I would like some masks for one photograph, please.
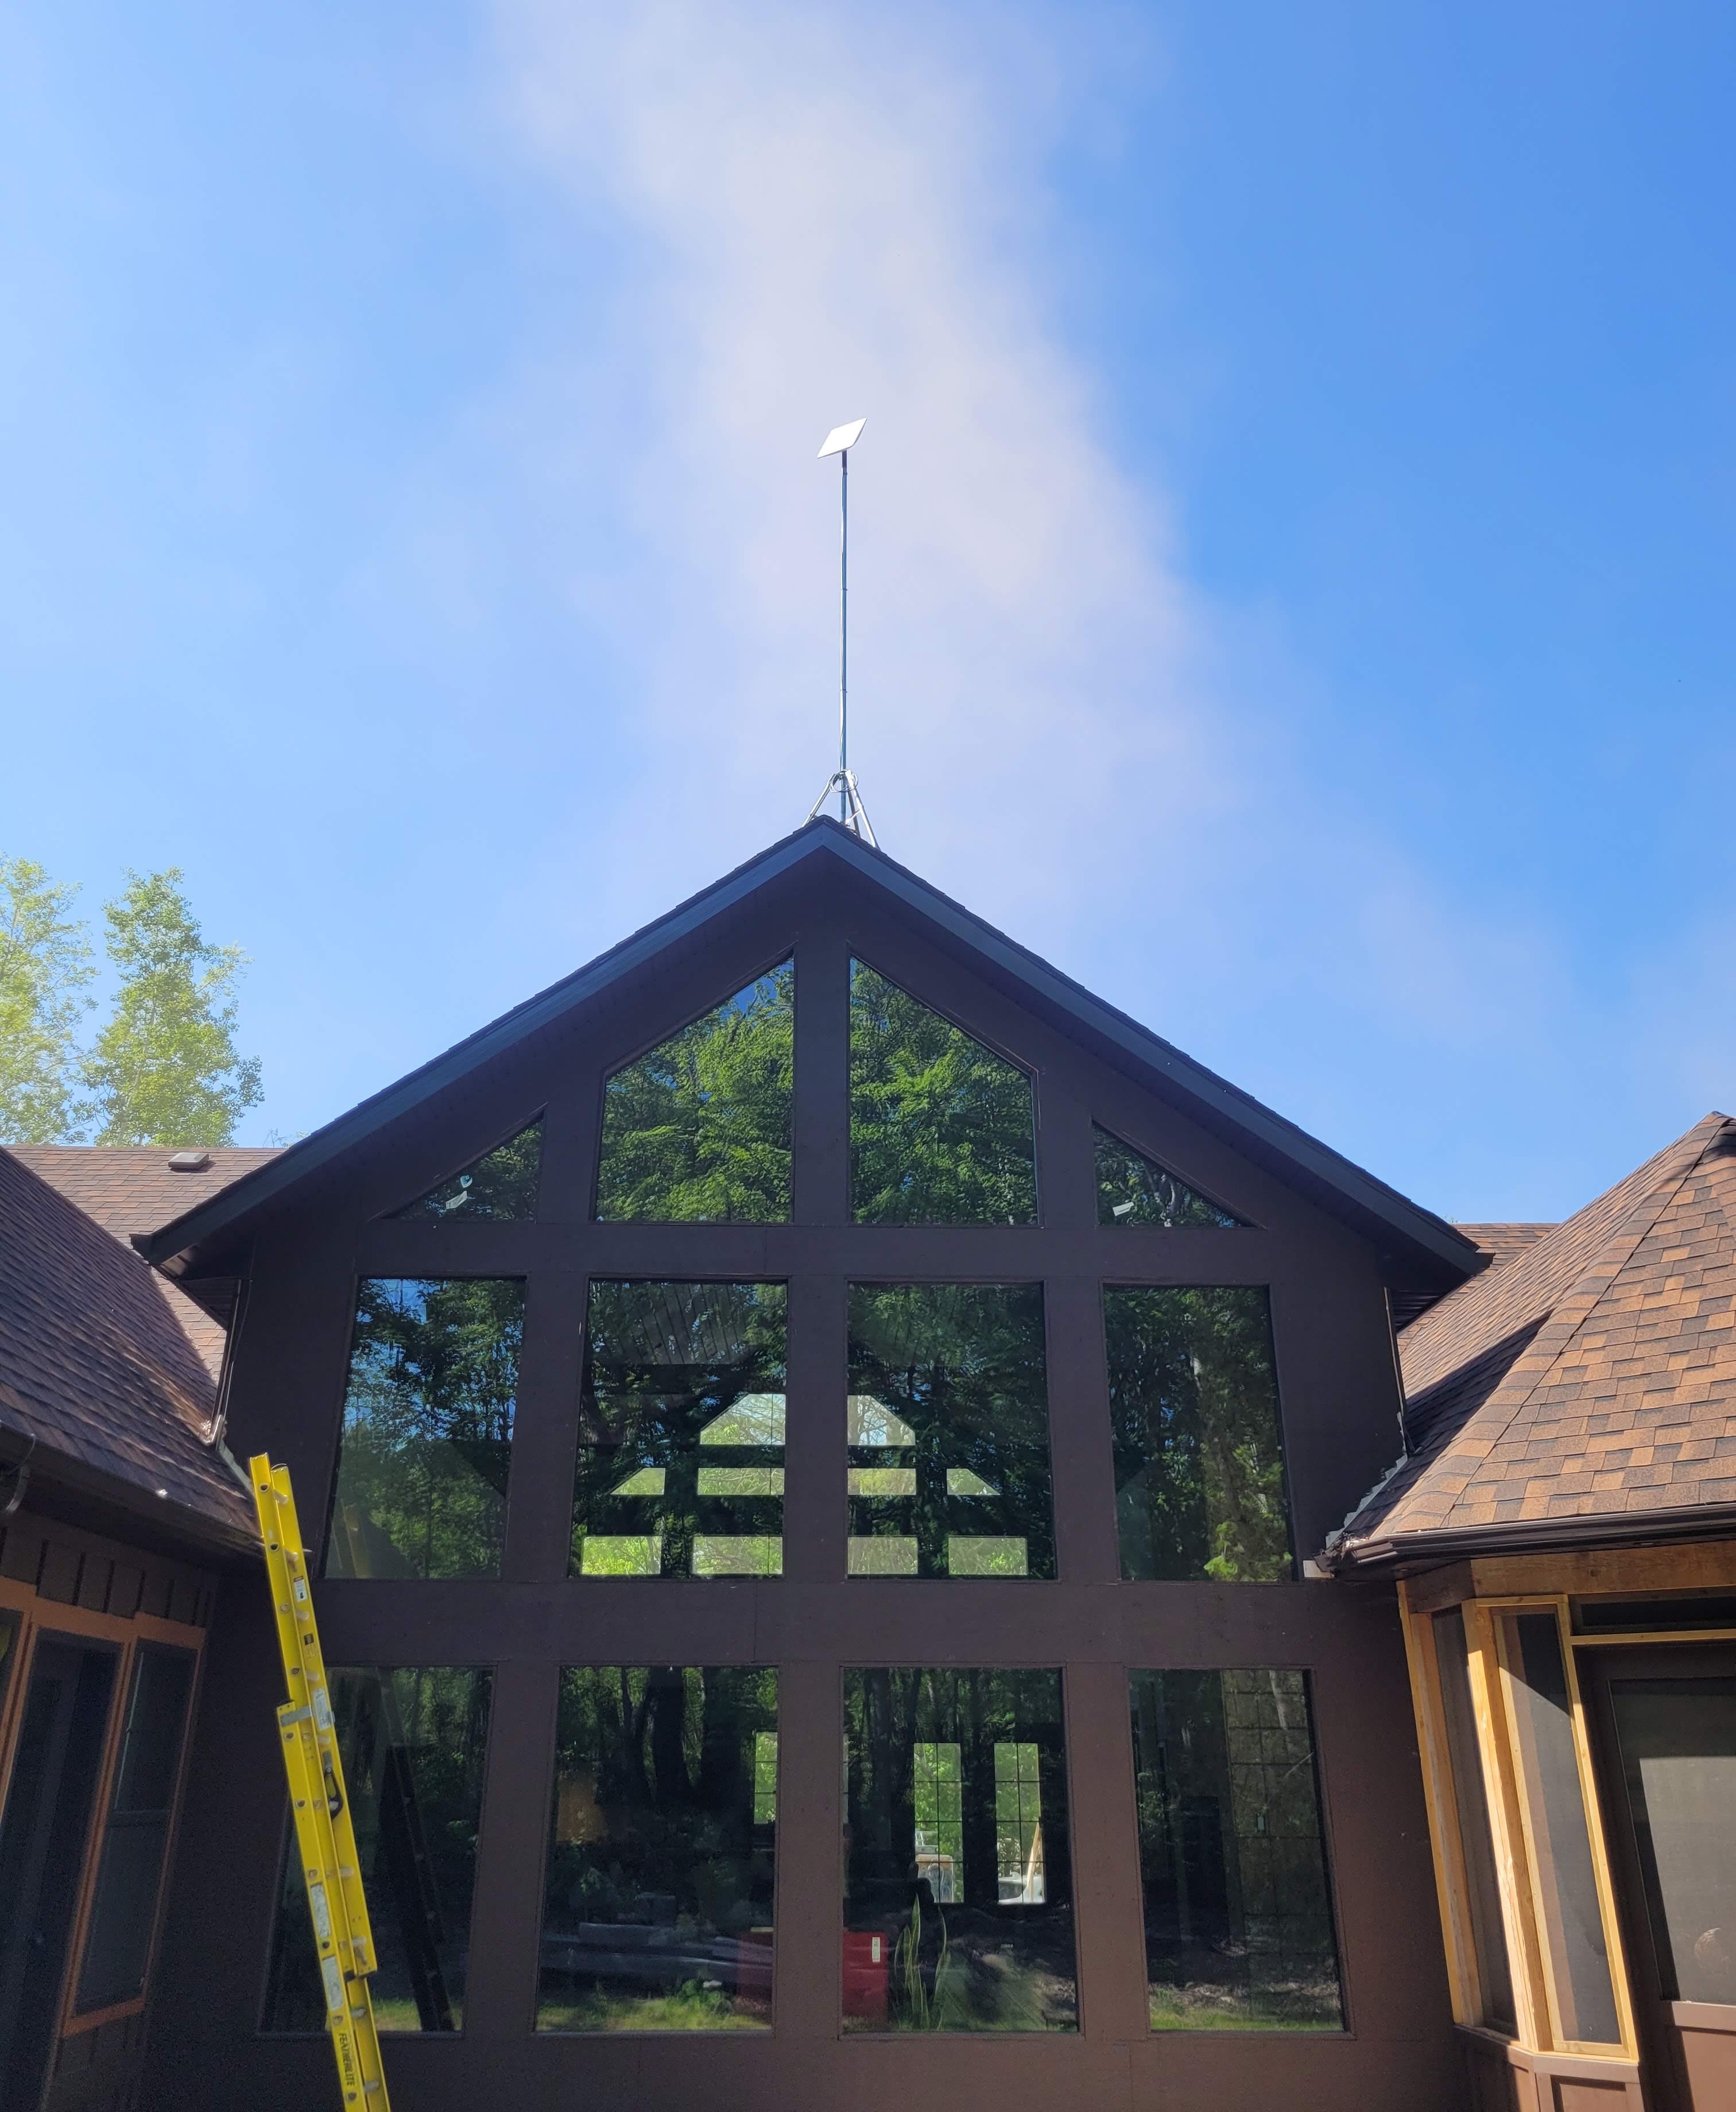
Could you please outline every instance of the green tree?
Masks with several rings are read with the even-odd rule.
[[[791,1206],[794,966],[786,962],[610,1076],[605,1091],[597,1215],[605,1220],[769,1222],[788,1218]]]
[[[27,859],[0,857],[0,1142],[25,1144],[80,1140],[92,1110],[79,1095],[80,1059],[76,1043],[78,1025],[92,1001],[83,993],[95,972],[84,922],[71,914],[77,889],[52,883],[43,867]]]
[[[1030,1223],[1036,1220],[1033,1101],[1030,1076],[859,959],[852,963],[850,987],[851,1195],[857,1221],[876,1223]]]
[[[212,1145],[229,1143],[240,1115],[262,1099],[259,1061],[239,1056],[235,1044],[235,985],[246,961],[239,948],[207,944],[185,894],[180,868],[142,876],[130,872],[122,895],[105,905],[107,956],[121,977],[113,1015],[100,1035],[85,1070],[103,1121],[96,1141],[103,1145]]]

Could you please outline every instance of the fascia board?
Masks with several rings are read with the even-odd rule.
[[[827,853],[928,923],[1228,1125],[1259,1140],[1266,1148],[1457,1273],[1469,1275],[1481,1259],[1474,1243],[1089,991],[880,851],[868,849],[832,817],[818,817],[594,961],[343,1115],[173,1222],[133,1242],[146,1259],[162,1268],[337,1159],[375,1130],[411,1112],[475,1067],[601,994],[614,982],[813,855]]]

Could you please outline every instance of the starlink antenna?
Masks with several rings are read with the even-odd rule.
[[[838,768],[830,776],[807,817],[813,821],[833,791],[838,794],[840,822],[872,846],[878,846],[854,775],[848,765],[847,616],[848,612],[848,467],[850,449],[857,443],[866,423],[863,417],[836,426],[827,435],[816,457],[821,459],[836,454],[841,459],[841,618],[840,742]]]

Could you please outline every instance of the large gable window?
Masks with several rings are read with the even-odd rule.
[[[859,1222],[883,1224],[1033,1223],[1037,1216],[1033,1101],[1030,1076],[859,959],[850,967],[850,1177],[854,1214]]]
[[[359,1288],[325,1573],[345,1577],[483,1577],[499,1575],[524,1308],[522,1279],[393,1278],[362,1280]]]
[[[1267,1293],[1260,1287],[1200,1288],[1109,1288],[1105,1301],[1122,1574],[1131,1580],[1209,1578],[1223,1582],[1276,1582],[1293,1574],[1278,1399]]]
[[[1316,1779],[1310,1696],[1305,1674],[1293,1669],[1137,1671],[1131,1675],[1131,1714],[1136,1767],[1150,2026],[1155,2030],[1340,2030],[1344,2022]]]
[[[849,1571],[856,1575],[1053,1577],[1055,1565],[1042,1293],[1039,1286],[854,1286],[849,1304]]]
[[[1077,2028],[1077,1990],[1069,1868],[1068,1787],[1059,1673],[1040,1670],[882,1668],[845,1673],[845,1823],[842,2009],[845,2031],[1055,2032]]]
[[[543,1127],[539,1118],[393,1214],[399,1219],[441,1222],[531,1220],[536,1213]]]
[[[581,1577],[777,1575],[781,1569],[785,1419],[786,1291],[781,1285],[595,1281],[590,1288],[572,1530],[572,1571]]]
[[[790,1215],[793,1071],[794,967],[786,961],[609,1077],[605,1089],[596,1214],[599,1220],[772,1222]]]
[[[371,1987],[376,2021],[385,2031],[453,2032],[462,2028],[492,1681],[489,1669],[472,1667],[332,1667],[330,1693],[378,1964]],[[292,1832],[279,1904],[262,2027],[268,2032],[317,2032],[325,2026],[326,2010],[302,1865]]]
[[[539,2030],[573,2032],[740,2030],[771,2024],[777,1755],[777,1677],[768,1668],[579,1667],[563,1670],[556,1732],[556,1777],[546,1859],[536,2022]]]
[[[1246,1222],[1204,1196],[1162,1164],[1096,1125],[1092,1126],[1100,1222],[1109,1226],[1151,1226],[1166,1229],[1242,1227]]]

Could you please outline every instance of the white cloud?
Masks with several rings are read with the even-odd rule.
[[[869,416],[853,473],[852,757],[888,847],[941,877],[973,875],[975,899],[1027,920],[1034,904],[1099,882],[1071,858],[1046,867],[1029,854],[1039,812],[1060,812],[1086,834],[1150,840],[1157,812],[1201,822],[1223,799],[1201,707],[1189,696],[1194,618],[1169,555],[1163,511],[1119,471],[1101,436],[1102,407],[1042,306],[1035,253],[1047,217],[1040,173],[1065,99],[1018,47],[991,73],[927,17],[652,6],[629,10],[510,7],[502,17],[514,114],[526,148],[582,216],[613,216],[637,248],[615,342],[645,403],[636,435],[608,462],[637,538],[678,583],[649,653],[645,730],[663,787],[709,784],[750,848],[799,820],[827,771],[835,707],[836,467],[812,457],[834,420]],[[695,844],[692,880],[715,868],[716,849]],[[1089,62],[1073,61],[1073,89],[1089,90]]]
[[[646,4],[625,9],[503,0],[497,16],[503,127],[581,239],[615,257],[572,377],[559,364],[522,377],[519,414],[545,454],[536,471],[613,526],[620,567],[599,607],[593,547],[575,553],[570,590],[631,673],[638,788],[617,811],[606,850],[589,828],[566,869],[617,929],[659,908],[800,820],[829,767],[835,691],[836,476],[813,452],[832,422],[868,415],[852,480],[852,756],[886,847],[1173,1036],[1388,1168],[1406,1119],[1397,1067],[1499,1061],[1546,1087],[1551,1013],[1567,993],[1554,935],[1493,906],[1470,912],[1321,781],[1306,749],[1306,680],[1260,624],[1233,622],[1187,584],[1165,494],[1117,461],[1113,412],[1063,325],[1056,246],[1067,239],[1047,171],[1068,126],[1114,123],[1117,17],[1068,11],[1029,23],[956,11]]]

